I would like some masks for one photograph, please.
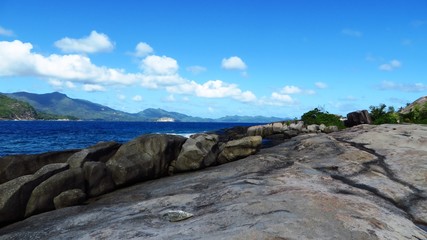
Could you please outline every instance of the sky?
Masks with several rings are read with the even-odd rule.
[[[1,0],[0,5],[0,92],[7,93],[23,91],[38,93],[62,92],[72,98],[84,99],[119,110],[134,113],[150,108],[160,108],[193,116],[217,118],[228,115],[269,116],[295,118],[314,108],[319,107],[331,113],[345,115],[349,112],[368,108],[381,103],[398,108],[427,94],[427,0],[392,0],[386,1],[360,0],[324,1],[292,0],[112,0],[97,1],[67,0],[61,1]]]

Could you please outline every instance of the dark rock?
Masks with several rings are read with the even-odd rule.
[[[187,139],[183,145],[180,153],[174,165],[175,170],[173,171],[179,172],[197,170],[209,166],[213,165],[216,161],[219,152],[218,145],[218,135],[214,134],[197,134],[199,135],[194,135]]]
[[[87,185],[87,191],[88,195],[92,197],[101,195],[102,194],[110,192],[114,190],[115,186],[110,172],[106,166],[106,164],[102,162],[85,162],[83,166],[84,175]]]
[[[121,144],[114,142],[102,142],[95,145],[77,152],[68,158],[67,162],[68,162],[71,168],[82,167],[85,161],[95,161],[106,162],[112,156],[113,156]]]
[[[222,148],[220,153],[218,157],[218,163],[222,164],[240,159],[256,153],[260,149],[262,142],[262,136],[250,136],[244,138],[227,142]]]
[[[23,219],[25,214],[25,210],[28,201],[34,188],[36,188],[39,184],[55,174],[68,169],[68,164],[64,163],[48,164],[42,168],[33,175],[27,175],[19,177],[7,182],[0,185],[0,226],[8,223]]]
[[[372,124],[372,121],[368,111],[366,110],[360,110],[362,111],[358,111],[352,112],[347,114],[347,120],[344,121],[344,125],[347,127],[351,127],[362,124]]]
[[[292,138],[296,136],[298,136],[299,132],[300,131],[294,130],[286,130],[282,133],[284,134],[284,139],[288,139]]]
[[[219,139],[218,141],[221,142],[227,142],[233,140],[239,139],[247,136],[248,127],[238,126],[230,128],[224,129],[208,133],[210,134],[214,134],[218,135]]]
[[[27,204],[25,215],[26,217],[43,212],[49,211],[55,209],[53,199],[61,193],[68,190],[73,189],[85,189],[85,185],[84,181],[83,170],[80,168],[74,168],[59,173],[54,175],[43,182],[34,189],[29,200]]]
[[[56,163],[65,163],[69,157],[79,150],[68,150],[66,151],[52,152],[40,154],[28,155],[17,155],[7,156],[0,159],[0,184],[4,183],[18,177],[25,175],[33,174],[44,166],[49,164]]]
[[[172,161],[177,159],[182,146],[186,139],[182,136],[170,135],[151,134],[147,135],[143,135],[121,146],[113,157],[107,162],[107,166],[111,172],[116,185],[121,185],[133,183],[140,181],[158,178],[167,175],[169,166]]]
[[[54,198],[53,200],[55,208],[58,209],[71,206],[78,205],[82,203],[86,200],[86,193],[84,192],[80,189],[72,189],[63,192]]]

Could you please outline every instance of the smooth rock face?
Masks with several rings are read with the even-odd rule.
[[[66,151],[56,152],[52,152],[40,154],[30,155],[19,155],[7,156],[0,159],[0,184],[4,183],[15,178],[26,175],[33,174],[40,169],[45,166],[49,164],[56,163],[65,163],[70,156],[74,154],[78,150],[68,150]]]
[[[62,192],[71,189],[85,189],[85,184],[84,179],[83,172],[81,168],[73,168],[54,175],[43,182],[34,189],[29,200],[27,204],[25,215],[26,217],[43,212],[53,210],[55,209],[53,199],[57,196]]]
[[[72,189],[63,192],[54,198],[53,200],[55,208],[58,209],[71,206],[76,205],[83,203],[86,199],[86,193],[84,192],[80,189]]]
[[[121,185],[128,184],[140,181],[152,179],[167,175],[169,166],[172,161],[177,159],[183,143],[185,142],[186,138],[174,135],[167,135],[152,134],[141,136],[121,146],[116,153],[107,163],[107,167],[111,171],[115,185]]]
[[[112,178],[111,173],[106,166],[106,164],[102,162],[85,162],[83,166],[84,177],[87,184],[87,192],[89,196],[93,197],[98,196],[102,194],[110,192],[114,190],[115,186],[114,182]]]
[[[68,164],[64,163],[59,163],[55,164],[50,164],[45,166],[38,171],[33,175],[27,175],[19,177],[7,182],[0,185],[0,226],[4,224],[12,222],[18,220],[23,219],[25,214],[25,209],[28,201],[34,188],[38,186],[39,184],[55,174],[68,169]]]
[[[69,164],[71,168],[81,168],[86,161],[95,161],[106,162],[117,150],[120,146],[120,144],[115,142],[102,142],[95,145],[77,152],[68,158],[67,161]]]
[[[421,223],[425,221],[420,213],[425,210],[425,169],[426,143],[424,138],[427,126],[370,126],[362,125],[332,134],[310,134],[300,135],[280,145],[267,149],[262,149],[259,153],[240,160],[194,172],[185,173],[142,183],[101,196],[92,204],[61,209],[31,217],[0,229],[0,238],[7,239],[187,239],[388,239],[427,239],[427,234],[412,222],[412,218]],[[187,213],[192,218],[179,218],[180,222],[172,222],[163,216],[169,212],[182,213]]]
[[[214,134],[198,134],[187,139],[183,145],[180,153],[174,165],[175,169],[174,171],[179,172],[197,170],[214,164],[218,155],[219,151],[217,144],[218,144],[218,136]]]
[[[237,160],[246,157],[255,153],[260,149],[262,142],[262,137],[258,136],[250,136],[237,140],[235,140],[227,142],[220,153],[217,161],[221,164]]]

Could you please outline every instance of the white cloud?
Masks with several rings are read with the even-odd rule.
[[[164,100],[167,102],[175,102],[176,100],[173,94],[171,94],[167,96]]]
[[[93,84],[122,84],[127,85],[135,83],[139,78],[138,74],[125,74],[124,70],[109,68],[101,66],[101,67],[94,65],[88,57],[80,55],[60,55],[54,54],[45,56],[32,52],[33,45],[29,43],[24,43],[18,40],[10,42],[4,41],[0,42],[0,67],[0,76],[33,76],[51,79],[65,80]]]
[[[63,52],[70,53],[87,53],[108,52],[114,49],[114,44],[110,40],[106,34],[100,33],[95,32],[97,31],[92,31],[89,36],[84,37],[79,39],[74,39],[66,37],[62,39],[55,42],[55,46],[62,50]]]
[[[89,92],[95,92],[106,91],[105,87],[104,87],[100,85],[94,84],[84,84],[82,88],[84,91]]]
[[[69,89],[73,89],[76,88],[75,84],[69,81],[63,81],[56,79],[49,79],[48,81],[49,85],[50,85],[56,89],[62,90],[64,87]]]
[[[292,104],[294,101],[290,95],[277,93],[278,92],[273,92],[271,96],[271,99],[277,101],[282,102],[280,103]]]
[[[397,83],[390,81],[384,81],[377,87],[381,90],[394,90],[404,92],[420,92],[427,91],[427,85],[426,85],[422,83]]]
[[[122,94],[121,94],[117,95],[117,97],[118,99],[123,101],[124,100],[126,99],[126,96]]]
[[[144,42],[139,42],[136,47],[135,50],[135,56],[140,57],[144,57],[154,52],[153,48],[151,46]]]
[[[379,68],[379,70],[384,71],[392,71],[396,69],[401,67],[401,65],[402,65],[400,61],[396,60],[393,60],[389,62],[390,63],[380,65]]]
[[[353,37],[362,37],[363,35],[363,33],[359,31],[351,29],[343,29],[341,32],[342,34]]]
[[[280,90],[280,94],[288,95],[295,94],[305,94],[312,95],[316,93],[314,90],[306,89],[302,89],[296,86],[285,86]]]
[[[142,96],[139,95],[135,95],[132,99],[134,101],[139,102],[143,100]]]
[[[321,82],[317,82],[316,81],[315,86],[320,89],[324,89],[328,87],[326,83]]]
[[[248,67],[246,65],[242,60],[242,59],[236,56],[231,56],[233,57],[227,58],[222,59],[222,68],[229,70],[244,70]]]
[[[297,94],[302,92],[302,91],[299,87],[293,86],[286,86],[282,88],[280,92],[284,94]]]
[[[243,102],[254,102],[257,98],[251,91],[243,91],[235,84],[227,83],[220,80],[210,81],[201,84],[183,78],[177,73],[178,65],[175,59],[163,56],[162,57],[153,55],[148,56],[142,61],[143,73],[127,73],[121,69],[115,69],[102,66],[98,66],[92,63],[89,57],[81,55],[73,54],[61,55],[53,54],[46,56],[32,52],[33,46],[29,43],[24,43],[18,40],[10,42],[0,40],[0,77],[5,76],[22,76],[39,77],[47,80],[54,86],[68,87],[69,88],[78,85],[85,91],[106,91],[106,86],[115,86],[140,84],[143,88],[164,89],[170,93],[189,94],[205,98],[231,98]]]
[[[143,69],[146,74],[159,75],[172,75],[177,73],[179,67],[176,60],[172,58],[165,56],[161,56],[151,55],[142,60],[141,64],[141,68]]]
[[[199,74],[207,70],[206,67],[198,66],[189,66],[191,67],[187,67],[186,69],[189,73],[190,72],[195,75]]]
[[[226,83],[220,80],[211,80],[203,84],[199,84],[193,81],[189,81],[185,83],[178,85],[174,86],[170,86],[166,88],[169,92],[173,93],[184,94],[193,94],[199,97],[210,98],[219,98],[230,97],[236,100],[243,102],[252,102],[256,100],[256,96],[252,92],[248,91],[241,91],[236,84],[232,84]]]
[[[14,32],[11,30],[4,28],[1,26],[0,27],[0,36],[8,36],[6,37],[14,36]]]

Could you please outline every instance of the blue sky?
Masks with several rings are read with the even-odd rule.
[[[127,112],[137,112],[152,107],[203,117],[220,117],[228,115],[258,115],[284,117],[300,117],[302,113],[317,107],[322,107],[332,113],[343,114],[382,103],[399,107],[427,94],[427,0],[353,1],[229,0],[180,0],[64,1],[36,1],[2,0],[0,4],[0,92],[26,91],[35,93],[62,92],[73,98],[85,99]]]

